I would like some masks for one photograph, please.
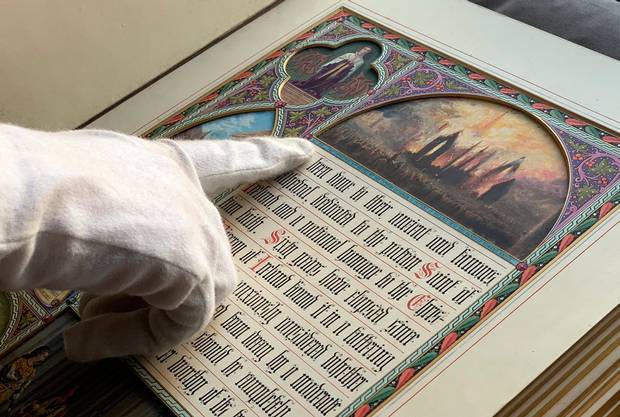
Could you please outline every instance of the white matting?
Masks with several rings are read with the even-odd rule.
[[[564,258],[550,267],[446,356],[381,411],[381,415],[412,416],[492,416],[611,310],[620,301],[620,289],[617,278],[620,262],[614,242],[620,241],[620,211],[607,216],[603,226],[568,249],[577,259],[573,261]],[[618,101],[620,62],[616,61],[462,0],[429,1],[425,0],[356,0],[339,3],[457,58],[561,106],[614,129],[620,130],[620,107]],[[93,123],[93,127],[108,128],[134,133],[140,133],[250,64],[323,16],[334,11],[336,2],[325,0],[288,0]]]

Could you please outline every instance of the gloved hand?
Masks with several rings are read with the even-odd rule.
[[[238,141],[150,141],[107,131],[73,131],[48,133],[0,124],[0,288],[8,290],[38,288],[79,290],[87,292],[81,307],[82,320],[65,332],[66,357],[80,362],[115,356],[158,353],[187,339],[207,324],[217,306],[236,285],[236,275],[228,242],[218,211],[208,198],[227,188],[277,175],[292,169],[306,161],[312,153],[312,145],[303,139],[250,138]]]

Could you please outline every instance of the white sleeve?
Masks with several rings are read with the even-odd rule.
[[[280,140],[265,138],[249,138],[243,141],[151,141],[107,131],[43,132],[0,124],[0,258],[0,288],[9,290],[29,288],[76,289],[100,296],[89,306],[85,306],[85,319],[67,333],[67,353],[76,360],[90,360],[104,357],[160,351],[184,340],[205,325],[212,316],[216,305],[233,290],[236,280],[236,273],[219,213],[204,193],[251,180],[258,180],[287,171],[308,159],[312,146],[306,140]]]

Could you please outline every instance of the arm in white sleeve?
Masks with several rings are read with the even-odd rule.
[[[236,275],[220,215],[207,196],[240,183],[258,180],[285,172],[305,162],[312,152],[312,144],[302,139],[251,138],[241,141],[150,141],[107,131],[40,132],[8,125],[0,125],[0,288],[8,290],[32,288],[77,289],[92,294],[83,300],[82,321],[65,332],[67,357],[82,361],[114,356],[159,352],[185,340],[205,325],[212,316],[215,308],[236,284]]]

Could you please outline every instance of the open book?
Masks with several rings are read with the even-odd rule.
[[[220,138],[268,133],[308,137],[318,147],[315,158],[297,171],[220,196],[217,201],[223,215],[242,282],[218,312],[212,325],[189,342],[157,357],[137,359],[135,363],[145,379],[165,390],[169,398],[191,415],[326,416],[364,416],[381,407],[483,321],[614,209],[619,199],[612,185],[618,176],[617,137],[530,95],[347,10],[340,10],[243,72],[151,130],[146,137]]]
[[[190,341],[158,356],[129,360],[138,375],[172,411],[181,416],[301,416],[360,417],[379,412],[391,415],[407,412],[403,395],[465,343],[543,274],[579,256],[585,246],[613,227],[620,196],[620,138],[609,129],[574,114],[351,10],[338,8],[213,89],[202,93],[141,133],[147,138],[170,137],[212,140],[269,134],[306,137],[316,145],[316,155],[308,164],[274,179],[229,191],[217,197],[241,281],[231,296],[217,309],[214,321]]]

